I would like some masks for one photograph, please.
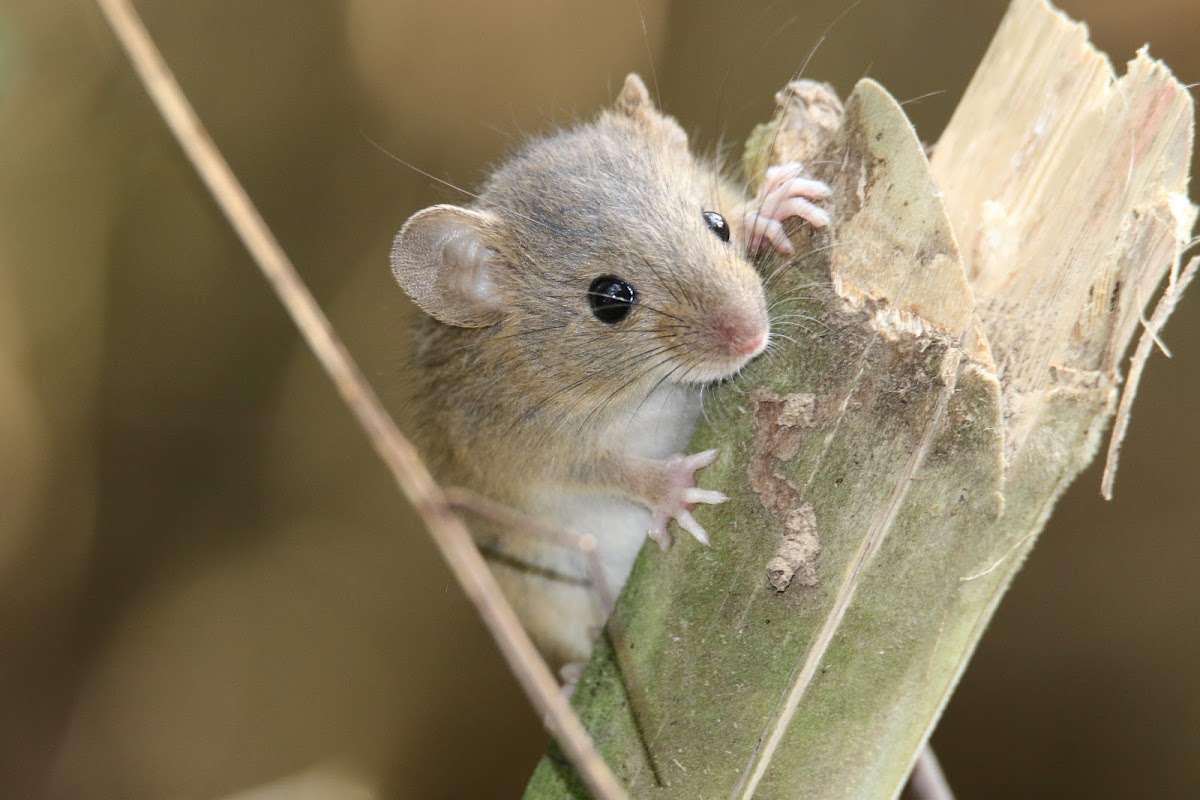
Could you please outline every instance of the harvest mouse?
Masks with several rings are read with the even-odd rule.
[[[818,203],[829,195],[826,185],[803,177],[798,164],[772,168],[757,196],[749,201],[711,165],[692,156],[682,127],[657,109],[640,77],[630,74],[613,106],[589,122],[528,143],[493,173],[470,206],[437,205],[414,214],[396,236],[390,260],[395,278],[422,311],[409,378],[417,443],[443,486],[464,486],[550,525],[594,536],[610,587],[622,586],[647,533],[665,548],[671,544],[671,520],[705,544],[708,536],[689,511],[697,504],[724,502],[724,494],[695,484],[695,472],[718,458],[718,451],[683,454],[700,410],[701,387],[733,376],[768,345],[770,329],[762,281],[750,259],[767,250],[792,251],[781,222],[797,216],[820,228],[830,221]],[[585,661],[603,621],[579,554],[536,537],[482,523],[475,534],[503,589],[549,662],[559,666]]]

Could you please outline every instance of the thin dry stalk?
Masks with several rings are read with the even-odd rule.
[[[561,547],[580,553],[584,559],[590,577],[591,587],[600,606],[604,617],[608,617],[614,609],[616,600],[601,563],[595,538],[589,535],[582,535],[548,525],[534,518],[471,490],[459,487],[451,487],[446,489],[444,494],[449,505],[457,511],[468,511],[498,524],[519,534],[525,534],[550,541]]]
[[[128,0],[96,0],[151,98],[180,145],[272,287],[403,492],[419,514],[452,571],[491,634],[512,671],[549,730],[596,797],[617,800],[627,796],[563,696],[553,676],[504,597],[466,529],[411,444],[396,427],[296,271],[205,130]]]
[[[654,728],[653,718],[646,702],[646,690],[628,656],[632,641],[626,634],[620,615],[615,613],[617,600],[599,557],[596,540],[591,535],[582,535],[546,524],[537,519],[470,490],[458,486],[445,489],[445,496],[452,507],[461,511],[468,511],[491,521],[519,535],[527,535],[553,542],[559,546],[578,552],[584,559],[590,580],[590,587],[606,621],[603,635],[607,636],[615,657],[621,666],[621,674],[633,712],[633,720],[643,732]],[[657,759],[641,736],[644,752],[655,779],[656,785],[662,786],[661,774]]]

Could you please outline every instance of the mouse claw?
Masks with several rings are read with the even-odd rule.
[[[716,461],[719,456],[720,449],[710,449],[693,455],[683,456],[678,455],[671,458],[674,459],[679,459],[683,465],[687,467],[689,471],[694,471],[710,465]]]
[[[719,450],[713,449],[690,455],[676,455],[657,463],[659,474],[657,495],[650,502],[653,524],[649,534],[665,551],[673,542],[673,537],[666,527],[673,518],[682,529],[704,545],[710,544],[708,534],[689,512],[698,504],[718,504],[726,502],[728,498],[724,493],[696,487],[694,473],[701,468],[711,465],[719,455]]]
[[[748,240],[747,252],[752,257],[759,255],[768,249],[768,245],[783,255],[791,255],[796,251],[788,238],[785,230],[779,221],[756,215],[753,220],[747,222]]]
[[[772,247],[784,256],[795,252],[783,229],[782,222],[798,216],[818,228],[828,227],[832,221],[828,212],[817,203],[831,197],[831,188],[823,182],[804,177],[804,167],[796,162],[768,168],[764,182],[755,199],[743,207],[742,222],[747,253],[752,258]]]
[[[570,700],[581,678],[587,663],[583,661],[574,661],[564,664],[559,670],[559,677],[562,682],[560,688],[565,700]]]
[[[704,528],[697,523],[689,511],[684,510],[677,514],[675,518],[678,524],[698,541],[702,544],[706,546],[710,545],[710,541],[707,533]]]
[[[718,491],[701,489],[693,487],[684,491],[684,499],[685,503],[692,504],[704,503],[705,504],[720,504],[726,502],[729,498],[723,493]]]
[[[828,199],[832,194],[832,190],[825,182],[804,177],[805,171],[803,165],[797,162],[791,162],[768,168],[765,173],[767,191],[784,186],[792,196],[802,196],[815,200]]]
[[[674,537],[668,529],[667,526],[670,521],[671,517],[665,513],[655,512],[653,515],[653,520],[652,525],[648,533],[649,538],[656,542],[664,553],[673,546],[674,541]]]

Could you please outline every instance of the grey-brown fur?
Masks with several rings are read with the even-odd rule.
[[[760,280],[742,255],[707,229],[701,211],[722,211],[732,223],[736,191],[687,153],[685,136],[674,121],[656,113],[639,117],[608,110],[592,123],[527,144],[492,175],[472,208],[495,216],[483,237],[506,267],[499,276],[508,311],[498,325],[466,329],[423,318],[413,373],[415,391],[437,400],[421,406],[421,438],[439,443],[426,449],[447,480],[466,484],[512,502],[514,486],[498,484],[489,462],[509,463],[531,480],[550,470],[558,478],[578,471],[594,459],[594,445],[581,443],[604,434],[605,422],[645,398],[645,388],[676,370],[669,380],[686,382],[693,367],[708,367],[701,347],[679,325],[704,326],[719,303],[762,304]],[[610,327],[592,317],[586,295],[591,280],[606,273],[628,279],[638,288],[640,306],[625,322]],[[658,348],[685,344],[667,360],[649,355]],[[650,310],[660,309],[684,320],[683,324]],[[623,390],[622,385],[639,373],[642,378]]]
[[[744,199],[712,169],[689,154],[683,129],[655,109],[641,80],[630,75],[613,109],[576,128],[530,142],[492,174],[474,204],[466,208],[440,205],[415,214],[398,234],[391,259],[396,278],[423,311],[409,377],[415,408],[412,432],[441,482],[465,486],[553,524],[578,527],[595,535],[616,583],[624,580],[637,545],[649,529],[665,546],[667,521],[673,517],[703,541],[704,533],[686,511],[696,502],[721,502],[721,494],[694,489],[692,472],[708,460],[668,458],[685,446],[694,419],[699,385],[730,376],[765,345],[768,328],[762,282],[747,258],[747,239],[741,226]],[[591,638],[580,633],[601,621],[554,581],[496,566],[498,577],[544,651],[560,662],[585,657]],[[552,545],[481,524],[481,543],[541,569],[575,571],[573,559]],[[594,317],[587,298],[591,281],[608,274],[635,286],[638,300],[626,320],[608,325]],[[705,223],[704,210],[724,214],[734,234],[725,242]]]

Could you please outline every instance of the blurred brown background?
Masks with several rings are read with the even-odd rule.
[[[211,798],[316,769],[347,792],[356,784],[389,798],[517,797],[545,738],[427,539],[157,118],[94,7],[85,0],[0,0],[0,798]],[[631,69],[655,76],[662,102],[703,145],[740,141],[837,17],[806,71],[846,91],[868,74],[905,100],[923,138],[935,141],[1003,11],[1002,1],[911,0],[848,2],[472,2],[458,3],[142,0],[138,5],[198,111],[373,381],[394,397],[408,309],[387,270],[389,239],[408,214],[432,202],[462,199],[384,154],[371,141],[430,173],[469,188],[523,134],[594,112]],[[993,624],[934,738],[960,797],[1200,797],[1200,425],[1200,289],[1180,307],[1165,336],[1177,357],[1152,359],[1136,409],[1113,504],[1100,501],[1095,468],[1069,492]],[[1199,8],[1193,0],[1065,2],[1119,64],[1147,40],[1185,82],[1200,81]]]

